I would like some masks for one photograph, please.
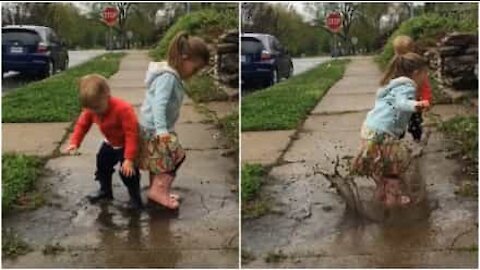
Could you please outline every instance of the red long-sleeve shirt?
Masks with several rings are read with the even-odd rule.
[[[110,144],[115,147],[125,147],[124,158],[133,160],[136,156],[137,152],[138,134],[138,121],[133,108],[129,103],[120,99],[114,97],[110,97],[107,110],[105,114],[101,116],[88,109],[84,109],[76,123],[73,134],[70,139],[70,144],[79,147],[90,128],[93,123],[97,124],[100,130]]]
[[[432,93],[430,84],[428,75],[426,76],[421,86],[420,90],[420,94],[419,96],[420,100],[428,100],[431,105],[432,101]]]

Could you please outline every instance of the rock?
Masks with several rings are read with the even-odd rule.
[[[429,66],[433,71],[433,75],[443,84],[458,91],[459,90],[478,90],[478,77],[477,72],[478,64],[478,47],[477,36],[475,35],[460,33],[452,33],[447,35],[433,48],[428,48],[427,52],[423,55],[429,60]]]
[[[225,43],[223,44],[219,44],[217,48],[217,52],[218,54],[233,53],[237,53],[238,55],[238,46],[237,44],[229,43]]]
[[[461,47],[457,46],[446,46],[438,48],[439,54],[442,56],[450,56],[457,55],[461,54],[463,50]]]
[[[470,44],[478,44],[477,39],[478,41],[478,37],[476,35],[460,33],[453,33],[444,37],[441,41],[441,45],[454,46],[467,46]]]
[[[469,55],[471,54],[478,55],[478,47],[474,46],[476,47],[470,47],[465,50],[465,54]]]

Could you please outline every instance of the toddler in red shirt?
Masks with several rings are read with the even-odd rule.
[[[401,35],[396,37],[393,41],[393,47],[396,55],[403,55],[407,53],[416,51],[415,45],[413,39],[405,35]],[[419,111],[412,114],[408,127],[408,131],[410,132],[414,140],[418,142],[420,141],[423,133],[422,126],[423,120],[422,115],[422,111]],[[432,103],[432,94],[429,79],[427,74],[422,84],[418,86],[419,88],[417,92],[417,100],[421,101],[423,100],[428,101],[428,103],[425,109],[429,109]]]
[[[139,209],[143,206],[140,193],[140,173],[138,168],[134,163],[137,154],[138,134],[138,121],[133,108],[129,103],[118,98],[110,96],[110,89],[105,78],[97,74],[85,75],[80,79],[79,88],[79,92],[80,100],[83,110],[76,124],[68,146],[66,152],[72,154],[79,148],[86,134],[89,130],[93,123],[97,124],[100,130],[105,137],[96,158],[96,167],[95,180],[99,181],[100,187],[99,191],[87,197],[92,204],[101,200],[113,200],[112,183],[112,176],[114,172],[114,166],[119,162],[121,165],[119,173],[123,183],[127,187],[130,197],[130,204],[134,209]]]

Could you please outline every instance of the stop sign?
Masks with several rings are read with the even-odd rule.
[[[118,17],[118,10],[114,7],[106,7],[103,11],[102,15],[103,19],[103,20],[107,25],[111,26],[115,25],[116,22]]]
[[[326,18],[326,24],[329,29],[334,32],[338,32],[340,29],[342,25],[342,17],[340,13],[335,11],[328,14],[328,15]]]

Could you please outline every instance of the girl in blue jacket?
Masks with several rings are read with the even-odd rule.
[[[401,180],[403,173],[407,170],[410,160],[410,151],[400,139],[406,130],[411,116],[415,112],[428,108],[429,104],[427,100],[417,101],[418,86],[422,84],[427,72],[427,63],[420,55],[413,53],[409,53],[393,58],[381,82],[382,87],[377,94],[374,107],[367,115],[361,130],[361,145],[359,153],[354,160],[353,165],[354,173],[371,177],[375,180],[377,187],[374,196],[388,207],[408,204],[411,200],[406,194],[402,194],[401,187]]]
[[[184,96],[184,86],[183,81],[190,78],[209,63],[209,51],[205,42],[197,37],[192,37],[182,31],[171,41],[167,55],[167,62],[152,62],[149,66],[146,77],[147,90],[145,99],[140,110],[140,135],[141,135],[139,164],[141,169],[149,171],[150,177],[150,187],[147,194],[149,199],[171,209],[176,209],[179,205],[179,196],[170,192],[172,183],[176,177],[176,172],[185,158],[185,153],[178,140],[175,130],[175,124],[178,119]]]

